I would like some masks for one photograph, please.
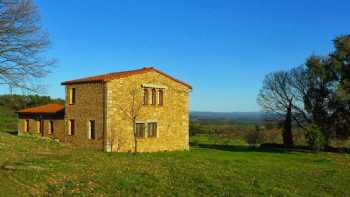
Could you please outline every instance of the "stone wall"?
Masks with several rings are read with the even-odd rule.
[[[104,83],[85,83],[81,84],[66,85],[66,100],[69,101],[69,88],[75,88],[76,94],[75,104],[71,105],[67,102],[66,102],[65,107],[65,124],[64,141],[71,143],[77,146],[100,150],[103,150],[104,146],[104,109],[105,101],[104,103],[105,88]],[[95,120],[96,128],[96,139],[88,139],[89,121],[91,120]],[[72,119],[75,121],[75,131],[74,135],[68,135],[68,121]]]
[[[112,149],[112,151],[126,152],[133,151],[134,144],[133,141],[133,123],[128,114],[132,107],[133,90],[137,92],[135,106],[141,106],[136,122],[157,122],[158,128],[158,136],[155,138],[149,138],[139,139],[137,144],[139,152],[172,151],[171,150],[189,150],[189,100],[188,98],[190,90],[189,88],[156,72],[148,72],[148,73],[129,76],[129,77],[113,80],[106,83],[107,89],[107,129],[106,150]],[[142,106],[142,84],[152,84],[161,87],[167,87],[164,90],[164,106],[152,105]]]
[[[153,122],[157,122],[157,136],[152,138],[141,138],[137,139],[137,151],[142,152],[168,151],[179,150],[189,150],[189,95],[190,89],[186,86],[154,71],[141,74],[137,74],[103,83],[86,83],[66,85],[66,101],[69,101],[69,90],[75,87],[75,104],[65,103],[65,116],[54,120],[54,134],[48,134],[50,117],[44,120],[44,131],[43,136],[55,138],[61,141],[70,143],[80,147],[100,150],[122,152],[134,151],[133,122],[131,115],[133,109],[137,108],[139,110],[134,110],[137,114],[135,121],[144,123]],[[162,89],[164,93],[164,101],[163,105],[143,105],[143,90],[144,86]],[[29,126],[29,133],[41,135],[37,130],[37,125],[36,118],[28,117],[21,117],[18,123],[19,133],[24,132],[24,123],[26,119],[30,119]],[[89,139],[88,137],[90,120],[94,120],[96,129],[96,139]],[[70,119],[75,121],[75,130],[74,135],[69,135],[69,123]]]
[[[22,134],[26,134],[28,132],[25,132],[25,121],[28,120],[29,120],[29,129],[28,134],[37,135],[39,136],[40,135],[44,137],[50,137],[48,138],[58,139],[59,141],[63,141],[64,139],[64,120],[62,119],[42,119],[43,123],[44,121],[43,128],[43,133],[42,135],[39,131],[38,133],[37,119],[29,118],[20,118],[18,121],[18,132]],[[53,121],[54,127],[54,132],[51,134],[49,134],[49,122],[52,121]]]

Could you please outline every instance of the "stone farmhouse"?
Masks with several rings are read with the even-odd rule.
[[[32,134],[57,139],[62,142],[70,143],[78,147],[107,151],[120,152],[130,152],[135,151],[135,145],[138,152],[149,152],[162,151],[189,150],[189,93],[193,90],[191,86],[152,67],[146,67],[141,69],[107,74],[66,81],[61,84],[65,86],[66,98],[65,104],[53,103],[41,106],[19,110],[18,130],[20,134]]]

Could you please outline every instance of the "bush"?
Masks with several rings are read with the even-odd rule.
[[[262,139],[264,143],[279,143],[281,140],[281,129],[275,128],[273,129],[266,129],[261,132],[261,141]]]
[[[191,141],[191,146],[198,146],[199,144],[199,140],[196,138]]]
[[[262,141],[261,140],[262,135],[260,129],[260,127],[258,126],[256,126],[255,130],[248,131],[245,136],[245,139],[248,144],[253,147],[257,147],[255,146]]]
[[[317,151],[323,150],[325,148],[326,142],[321,130],[317,125],[313,124],[306,125],[306,129],[305,136],[308,144],[312,150]]]

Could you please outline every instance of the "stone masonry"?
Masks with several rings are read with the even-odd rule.
[[[137,99],[140,103],[142,99],[142,84],[153,84],[156,86],[163,86],[167,88],[164,91],[164,102],[163,106],[153,105],[142,105],[139,116],[137,117],[136,122],[157,122],[158,128],[158,133],[156,138],[146,138],[138,139],[138,152],[169,151],[174,150],[189,150],[189,113],[188,109],[189,105],[189,88],[156,72],[149,72],[144,74],[134,75],[128,77],[110,81],[106,83],[107,89],[107,142],[113,141],[112,151],[119,151],[124,152],[129,151],[133,151],[133,125],[132,120],[123,113],[123,110],[130,110],[132,102],[132,96],[129,92],[138,91]],[[110,144],[106,143],[106,150],[110,148]]]
[[[70,143],[78,147],[100,150],[118,152],[133,152],[135,146],[134,139],[135,123],[147,125],[157,124],[152,131],[156,131],[156,135],[151,135],[150,130],[145,129],[145,136],[137,138],[137,152],[144,152],[184,150],[189,150],[189,94],[192,88],[188,85],[171,77],[153,68],[144,68],[138,70],[121,72],[102,75],[64,82],[66,94],[66,101],[62,115],[54,117],[46,116],[42,117],[37,114],[19,113],[19,120],[18,124],[19,132],[24,133],[26,124],[25,121],[29,119],[29,133],[59,139],[60,141]],[[151,91],[157,91],[156,103],[154,105],[150,103],[144,103],[144,98],[148,90],[148,101],[152,100]],[[90,136],[91,131],[91,121],[95,122],[95,132],[96,136],[93,140]],[[70,95],[73,88],[75,89],[75,103],[69,103]],[[50,121],[54,121],[54,133],[49,135],[48,130]],[[37,124],[38,120],[42,120],[44,128],[42,133],[38,132],[38,128]],[[163,104],[159,104],[160,97],[158,91],[162,92]],[[74,134],[70,133],[70,129],[73,120],[74,124]]]

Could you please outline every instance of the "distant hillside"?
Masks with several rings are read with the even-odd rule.
[[[0,106],[5,106],[5,107],[14,111],[18,111],[17,110],[35,106],[51,103],[64,103],[64,100],[57,98],[59,99],[51,98],[50,96],[30,95],[19,95],[13,94],[11,95],[7,94],[3,94],[5,95],[0,95]]]
[[[195,111],[191,111],[190,114],[190,116],[192,120],[199,119],[223,119],[234,120],[238,121],[251,122],[262,121],[264,118],[264,113],[260,112],[205,112]]]
[[[4,131],[8,132],[12,132],[17,130],[17,115],[15,112],[20,109],[41,105],[54,102],[57,103],[57,102],[62,103],[65,101],[61,99],[55,99],[48,96],[32,95],[0,95],[0,132]]]

